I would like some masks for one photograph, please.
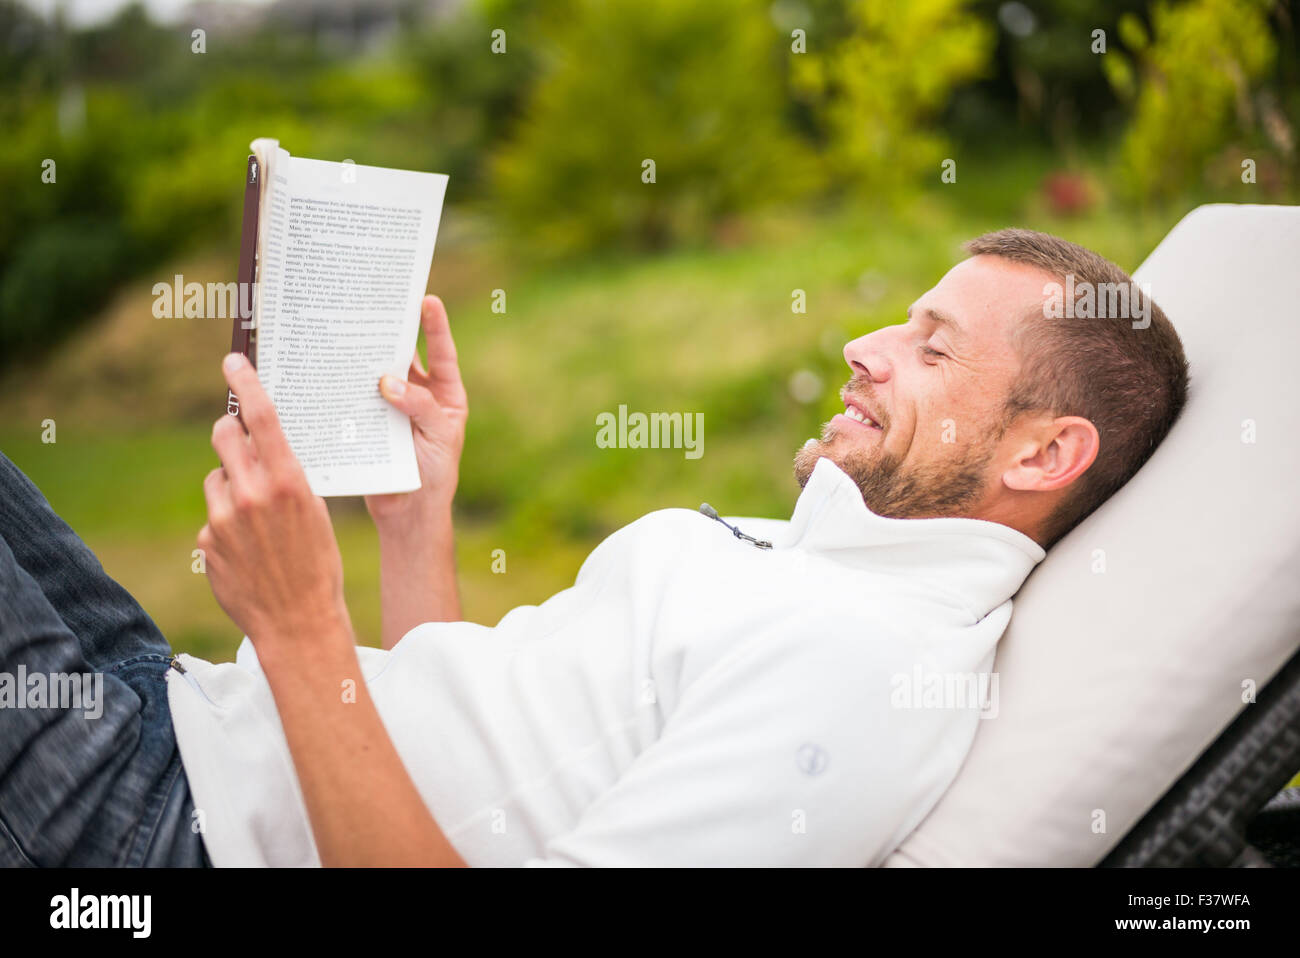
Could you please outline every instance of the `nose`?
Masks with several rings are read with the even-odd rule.
[[[877,383],[886,381],[892,373],[892,366],[888,351],[891,338],[888,331],[893,327],[887,327],[848,342],[843,349],[844,358],[851,369],[855,378],[862,377]]]

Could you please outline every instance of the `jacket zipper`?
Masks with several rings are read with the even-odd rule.
[[[179,655],[174,654],[169,663],[169,667],[174,669],[184,677],[187,682],[210,706],[219,707],[205,692],[195,678],[179,661]]]
[[[774,547],[770,541],[757,539],[742,532],[738,528],[731,525],[721,518],[714,508],[707,503],[702,503],[698,511],[709,518],[719,522],[732,532],[735,538],[749,542],[756,547],[762,550],[770,550]]]

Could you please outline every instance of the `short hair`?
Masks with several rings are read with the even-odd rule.
[[[1100,435],[1100,448],[1095,461],[1069,489],[1040,532],[1048,548],[1102,504],[1140,469],[1171,429],[1185,405],[1189,380],[1188,365],[1180,338],[1164,312],[1118,266],[1082,246],[1042,232],[1013,228],[987,233],[968,242],[964,248],[973,255],[990,255],[1039,268],[1055,277],[1066,291],[1072,287],[1081,294],[1090,287],[1099,305],[1102,290],[1125,289],[1131,297],[1123,316],[1096,316],[1106,310],[1092,309],[1093,318],[1082,318],[1069,302],[1060,317],[1040,306],[1018,323],[1011,338],[1023,365],[1004,406],[1003,430],[1029,411],[1090,419]],[[1149,325],[1135,329],[1133,318],[1146,317],[1149,308]]]

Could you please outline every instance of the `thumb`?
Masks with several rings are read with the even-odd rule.
[[[436,435],[443,418],[442,409],[428,389],[390,375],[381,376],[379,385],[381,394],[395,409],[409,416],[418,429],[430,436]]]

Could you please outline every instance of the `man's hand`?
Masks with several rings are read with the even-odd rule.
[[[222,365],[231,389],[239,398],[247,436],[236,417],[225,415],[213,426],[212,443],[224,466],[211,472],[203,482],[209,521],[199,532],[197,544],[204,552],[208,578],[215,597],[228,616],[249,636],[259,654],[304,651],[323,634],[352,635],[343,595],[341,558],[324,501],[312,493],[305,474],[286,440],[274,408],[249,361],[232,353]]]
[[[364,681],[342,593],[342,564],[325,503],[311,492],[306,476],[288,445],[271,402],[247,359],[232,353],[223,364],[225,375],[240,404],[248,435],[233,416],[223,416],[213,428],[213,444],[224,465],[204,480],[210,522],[199,532],[198,545],[205,550],[208,577],[219,604],[253,642],[277,708],[323,865],[465,865],[434,819],[405,768]]]
[[[468,414],[467,399],[445,308],[438,297],[430,295],[422,300],[421,321],[426,343],[429,367],[425,369],[416,353],[405,381],[386,376],[379,383],[381,393],[395,408],[411,417],[416,456],[422,483],[422,488],[413,492],[368,496],[365,503],[377,525],[399,525],[428,518],[449,509],[456,488]]]

